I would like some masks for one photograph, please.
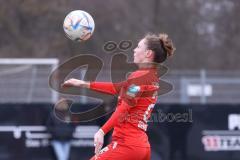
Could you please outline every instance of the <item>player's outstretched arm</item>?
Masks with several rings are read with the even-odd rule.
[[[119,92],[124,82],[115,83],[107,82],[90,82],[90,89],[92,89],[92,90],[107,94],[115,95],[119,94]]]
[[[64,82],[64,83],[60,86],[64,88],[65,87],[77,87],[81,88],[79,87],[86,88],[90,88],[90,82],[85,81],[72,78],[73,79],[70,79]]]
[[[72,78],[64,82],[64,83],[60,86],[64,88],[71,87],[88,88],[92,90],[97,91],[102,93],[115,95],[118,94],[124,82],[115,83],[107,82],[90,82],[76,79]]]

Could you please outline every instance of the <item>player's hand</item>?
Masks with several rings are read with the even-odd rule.
[[[66,81],[62,84],[61,83],[61,87],[64,87],[62,88],[67,87],[84,87],[89,88],[89,82],[85,82],[85,81],[72,78],[73,79],[70,79]]]
[[[94,135],[94,142],[95,150],[95,154],[98,155],[103,145],[104,139],[104,133],[102,129],[97,130],[99,131]]]

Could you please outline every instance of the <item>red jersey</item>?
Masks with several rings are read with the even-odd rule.
[[[156,68],[147,68],[145,69],[140,69],[130,74],[130,75],[126,81],[119,83],[97,82],[91,82],[90,87],[91,89],[105,93],[112,94],[118,94],[118,101],[117,106],[115,111],[110,118],[104,125],[101,129],[103,130],[105,134],[114,128],[112,140],[117,142],[122,145],[129,145],[143,147],[150,147],[148,140],[147,134],[145,132],[147,129],[147,122],[151,115],[151,113],[157,100],[157,91],[159,87],[158,84],[159,81]]]

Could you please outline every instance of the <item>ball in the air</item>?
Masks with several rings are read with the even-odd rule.
[[[91,15],[88,13],[84,11],[80,10],[76,10],[71,12],[65,17],[63,25],[64,32],[66,33],[67,37],[74,41],[78,41],[79,42],[84,41],[90,38],[92,35],[94,31],[95,25],[94,21]]]

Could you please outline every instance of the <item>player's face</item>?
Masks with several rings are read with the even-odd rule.
[[[140,40],[137,46],[134,50],[134,63],[144,63],[146,59],[146,57],[147,47],[145,43],[145,39],[141,39],[143,40]]]

